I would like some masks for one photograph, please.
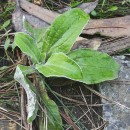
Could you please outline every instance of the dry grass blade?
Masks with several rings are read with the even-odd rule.
[[[83,118],[89,111],[87,111],[74,122],[75,124]],[[72,127],[71,126],[66,129],[67,130],[68,130]]]
[[[84,85],[86,88],[95,94],[106,100],[119,106],[123,108],[125,108],[129,110],[130,110],[130,108],[118,102],[112,100],[107,97],[106,97],[98,92],[91,88],[86,85]]]
[[[94,130],[103,130],[107,124],[107,122],[104,122],[102,125],[97,128],[91,129]]]
[[[12,65],[2,70],[0,70],[0,78],[1,78],[5,75],[10,72],[10,73],[17,67],[14,65]]]
[[[0,114],[7,118],[8,119],[12,121],[18,125],[25,130],[28,130],[18,122],[7,115],[0,111]]]
[[[26,99],[25,95],[25,91],[22,87],[21,92],[21,114],[23,122],[24,125],[27,130],[28,126],[27,119],[26,106],[25,108],[26,104],[26,100],[24,99]]]
[[[93,109],[91,107],[89,108],[85,97],[84,96],[84,95],[80,87],[79,86],[81,94],[84,102],[85,102],[88,109],[88,111],[90,115],[90,117],[86,115],[88,114],[85,114],[86,116],[91,123],[94,128],[96,128],[95,124],[92,122],[94,122],[93,119],[90,109]],[[82,111],[85,113],[84,110]],[[90,120],[90,118],[91,118],[91,119]]]
[[[60,112],[61,115],[66,121],[70,126],[68,129],[65,130],[67,130],[72,127],[74,130],[80,130],[76,124],[74,123],[76,122],[73,122],[69,115],[62,112]]]
[[[4,108],[0,107],[1,110],[7,112],[9,111]]]
[[[66,97],[52,90],[53,93],[62,98],[72,102],[84,105],[86,104],[84,102],[73,99]]]

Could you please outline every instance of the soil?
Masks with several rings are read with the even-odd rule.
[[[102,125],[103,124],[102,115],[102,106],[97,104],[101,104],[101,100],[100,97],[97,96],[88,90],[83,86],[83,84],[75,82],[76,83],[74,83],[70,85],[66,85],[61,87],[57,86],[50,87],[53,88],[51,89],[65,97],[68,97],[70,100],[73,99],[78,101],[81,102],[81,103],[78,103],[66,100],[66,99],[61,98],[59,99],[63,102],[59,102],[55,97],[51,95],[51,98],[58,104],[61,111],[62,112],[67,116],[71,117],[71,118],[80,129],[81,130],[90,130],[98,127]],[[67,121],[63,118],[64,125],[64,129],[67,130],[74,130],[74,128],[69,128]],[[93,85],[89,86],[96,90],[98,90],[98,86]],[[83,101],[84,103],[83,105],[82,103]],[[62,84],[64,84],[63,82]],[[64,103],[64,107],[63,105]],[[74,116],[71,116],[72,115]],[[68,128],[70,129],[67,129]]]

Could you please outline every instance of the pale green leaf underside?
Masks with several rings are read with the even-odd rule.
[[[51,54],[55,52],[62,52],[67,53],[69,51],[76,40],[76,39],[80,34],[82,31],[82,30],[89,20],[89,15],[88,15],[83,11],[80,9],[73,9],[69,11],[68,11],[65,13],[56,18],[55,20],[47,30],[47,33],[46,31],[45,35],[42,48],[43,52],[49,52],[47,53]]]
[[[51,56],[45,64],[38,64],[36,65],[36,69],[41,73],[47,77],[65,77],[70,79],[77,80],[82,79],[82,73],[80,67],[72,60],[63,53],[61,52],[59,53],[55,53],[51,55]]]
[[[28,35],[24,33],[17,33],[15,36],[15,44],[20,48],[22,52],[31,57],[32,59],[35,63],[39,63],[41,58],[41,56],[40,52],[37,47],[34,43],[33,39]]]
[[[99,52],[94,50],[88,49],[80,49],[72,51],[67,55],[71,58],[79,65],[82,70],[83,74],[83,79],[78,81],[83,82],[87,84],[93,84],[102,82],[108,80],[112,80],[118,77],[119,65],[115,60],[108,55],[104,53]]]
[[[36,95],[32,90],[33,88],[31,87],[34,87],[29,80],[24,76],[28,73],[26,71],[30,72],[29,73],[31,72],[27,70],[32,70],[30,68],[30,67],[19,65],[18,65],[16,69],[15,76],[14,74],[14,79],[20,83],[20,86],[21,84],[24,88],[26,92],[27,96],[27,104],[28,102],[27,107],[27,111],[28,117],[27,115],[27,120],[30,124],[36,117],[38,108],[37,104]]]
[[[27,33],[29,33],[38,47],[39,49],[39,45],[41,41],[42,43],[43,36],[47,28],[48,27],[40,28],[36,28],[32,26],[29,22],[25,20],[24,23],[24,28],[26,29]]]

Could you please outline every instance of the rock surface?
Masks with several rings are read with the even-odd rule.
[[[130,109],[125,108],[128,107],[130,108],[130,57],[122,56],[115,56],[117,57],[113,57],[117,60],[117,62],[121,64],[121,66],[119,74],[119,78],[113,81],[107,82],[102,83],[100,86],[100,90],[101,94],[105,96],[114,101],[121,103],[121,104],[126,106],[127,107],[123,107],[118,105],[112,104],[108,104],[108,102],[106,100],[102,99],[102,103],[106,104],[103,107],[103,118],[110,123],[108,125],[105,129],[106,130],[130,130]]]

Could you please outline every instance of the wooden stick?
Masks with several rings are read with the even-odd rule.
[[[106,19],[90,20],[90,21],[84,29],[82,33],[86,34],[90,34],[92,35],[96,33],[100,33],[102,35],[113,37],[126,36],[130,36],[130,16],[128,15],[129,16],[120,17],[116,18]],[[56,17],[59,16],[59,13],[46,9],[43,8],[33,4],[25,0],[20,0],[20,4],[21,8],[28,12],[28,13],[37,17],[49,24],[51,24]]]
[[[28,12],[28,13],[37,17],[49,24],[51,24],[54,19],[60,14],[55,12],[54,12],[50,10],[42,8],[42,7],[36,5],[25,0],[20,0],[20,4],[21,8]]]

